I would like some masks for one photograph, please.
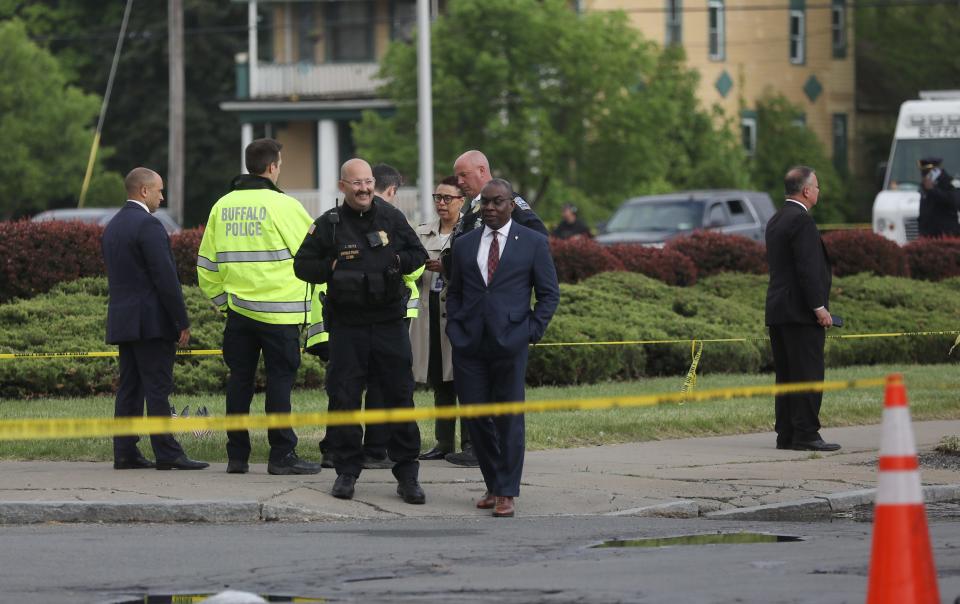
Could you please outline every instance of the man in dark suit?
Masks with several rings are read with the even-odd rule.
[[[822,381],[824,377],[824,354],[825,330],[833,325],[833,321],[828,309],[832,272],[830,260],[815,223],[809,212],[818,201],[819,185],[816,173],[810,167],[798,166],[789,170],[785,177],[786,199],[783,206],[769,221],[766,228],[766,243],[769,277],[764,320],[769,329],[777,384]],[[820,435],[819,412],[822,400],[822,392],[777,395],[775,404],[777,449],[836,451],[841,445],[824,442]]]
[[[510,182],[494,178],[482,188],[479,199],[484,226],[463,235],[453,251],[447,301],[447,332],[452,346],[455,388],[461,404],[523,401],[528,345],[540,340],[559,303],[559,290],[556,272],[545,236],[510,219],[515,206]],[[514,497],[518,496],[525,448],[524,419],[523,414],[467,419],[466,423],[486,486],[486,493],[475,505],[481,509],[492,509],[495,517],[513,517]],[[532,312],[530,304],[532,291],[537,298]]]
[[[108,273],[109,295],[106,342],[119,345],[119,385],[115,402],[115,417],[138,417],[143,415],[145,398],[148,416],[170,417],[171,411],[168,398],[173,389],[173,366],[177,345],[186,346],[190,337],[188,317],[167,234],[159,220],[152,216],[163,200],[161,176],[151,170],[140,167],[131,171],[125,178],[128,201],[107,226],[102,237],[102,250]],[[137,448],[138,436],[114,436],[114,468],[119,470],[148,468],[193,470],[205,468],[209,464],[189,459],[171,434],[154,434],[150,438],[157,464],[145,458]]]

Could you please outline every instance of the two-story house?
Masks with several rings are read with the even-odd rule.
[[[748,152],[754,151],[757,136],[756,102],[767,90],[784,95],[801,108],[800,119],[814,132],[832,154],[835,166],[844,174],[851,163],[855,109],[852,9],[842,0],[809,3],[805,0],[579,0],[579,10],[623,10],[645,37],[664,45],[676,44],[684,48],[688,65],[700,73],[698,97],[705,106],[719,104],[727,115],[739,118],[743,143]]]
[[[391,102],[376,95],[378,62],[393,39],[408,39],[416,24],[416,0],[237,0],[248,4],[248,51],[237,60],[237,99],[222,103],[221,108],[238,116],[244,146],[256,137],[271,136],[285,145],[281,185],[302,201],[313,216],[331,206],[336,195],[340,163],[355,153],[350,124],[365,110],[392,111]],[[835,165],[845,172],[850,164],[854,110],[854,70],[851,9],[841,0],[807,4],[806,0],[572,0],[570,10],[585,11],[623,10],[645,37],[658,43],[682,45],[689,65],[700,73],[699,97],[705,107],[718,103],[728,116],[739,117],[743,144],[752,153],[757,138],[756,102],[767,90],[783,94],[802,108],[800,118],[832,152]],[[416,217],[416,193],[410,188],[401,194],[400,204],[412,219]],[[445,1],[431,0],[432,15],[444,10]]]
[[[239,0],[248,4],[248,52],[237,57],[237,99],[221,103],[222,110],[235,114],[240,124],[242,145],[238,155],[242,165],[242,149],[255,138],[267,136],[276,139],[284,145],[281,185],[286,191],[301,200],[314,217],[331,206],[336,196],[340,164],[353,155],[355,150],[350,123],[359,119],[363,110],[391,111],[392,104],[376,95],[378,63],[391,41],[398,38],[409,39],[416,23],[416,0],[303,0],[299,1]],[[408,190],[401,195],[401,204],[413,212],[416,206],[415,192]],[[435,0],[433,10],[439,9]]]

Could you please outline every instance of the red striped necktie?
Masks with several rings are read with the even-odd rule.
[[[500,257],[499,251],[500,249],[498,235],[497,231],[492,231],[492,241],[489,250],[487,265],[487,284],[489,285],[492,281],[495,272],[498,266]]]

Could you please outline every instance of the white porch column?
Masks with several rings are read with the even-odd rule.
[[[320,211],[322,212],[334,206],[335,200],[339,193],[337,185],[339,178],[339,146],[337,126],[337,121],[330,119],[318,120],[317,126],[318,148],[317,159],[318,189],[320,196]]]
[[[257,14],[258,12],[256,0],[249,0],[248,5],[248,49],[249,63],[248,67],[249,89],[249,99],[255,99],[258,93],[257,81],[258,71],[258,23]]]
[[[243,123],[241,127],[241,148],[240,153],[241,173],[248,173],[245,164],[245,149],[253,140],[253,127],[251,123]]]

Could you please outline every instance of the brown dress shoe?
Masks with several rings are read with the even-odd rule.
[[[511,517],[515,516],[514,498],[505,496],[497,496],[493,513],[493,517]]]
[[[476,502],[476,507],[479,509],[490,509],[494,508],[497,498],[489,492],[486,492],[483,497]]]

